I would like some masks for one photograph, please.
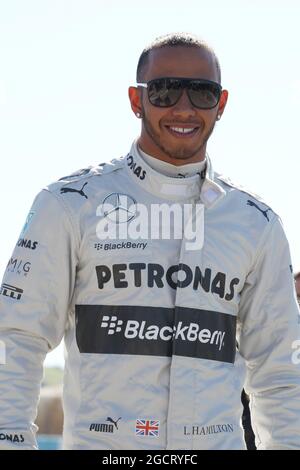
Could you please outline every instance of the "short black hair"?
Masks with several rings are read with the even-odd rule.
[[[171,33],[166,35],[160,36],[150,43],[149,45],[145,47],[140,56],[137,67],[136,78],[137,82],[142,82],[143,78],[143,72],[148,60],[149,55],[152,50],[159,49],[165,47],[174,47],[179,46],[196,47],[208,51],[212,56],[214,58],[218,74],[219,83],[221,83],[221,70],[219,61],[213,49],[203,40],[197,36],[193,34],[187,33]]]

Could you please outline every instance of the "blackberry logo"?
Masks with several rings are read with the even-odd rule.
[[[139,355],[167,357],[178,356],[190,357],[213,360],[223,362],[234,363],[236,348],[236,317],[230,314],[217,311],[180,307],[170,308],[127,305],[76,305],[76,339],[80,353],[105,354]]]
[[[110,316],[103,316],[101,326],[101,328],[109,328],[108,331],[108,335],[113,335],[113,334],[121,332],[121,326],[123,323],[123,321],[122,320],[118,320],[116,316],[108,317]]]
[[[190,322],[188,325],[181,321],[180,320],[176,326],[166,325],[160,325],[150,324],[146,321],[127,320],[123,333],[125,338],[129,340],[137,338],[141,340],[148,340],[153,341],[157,340],[168,341],[179,339],[183,341],[192,342],[198,341],[202,343],[209,343],[215,345],[220,350],[223,348],[224,344],[225,331],[214,330],[213,332],[206,328],[201,329],[199,324]],[[121,326],[125,323],[116,316],[103,316],[101,324],[101,328],[108,328],[107,335],[113,335],[122,331]]]

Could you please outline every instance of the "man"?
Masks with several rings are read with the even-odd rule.
[[[34,448],[34,422],[44,357],[64,336],[67,352],[64,388],[64,447],[70,449],[244,449],[241,396],[243,385],[250,397],[257,448],[262,449],[300,448],[300,369],[292,363],[292,344],[299,336],[289,249],[279,218],[261,200],[214,172],[206,151],[207,142],[226,105],[228,92],[222,88],[219,62],[214,52],[197,38],[184,34],[161,37],[142,52],[137,69],[137,85],[128,88],[132,110],[141,121],[141,134],[126,157],[63,178],[42,191],[35,200],[5,274],[1,290],[1,339],[6,349],[6,364],[0,367],[0,427],[5,437],[0,444],[5,448]]]

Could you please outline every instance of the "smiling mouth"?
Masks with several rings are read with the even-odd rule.
[[[181,137],[182,138],[191,137],[195,135],[199,129],[199,127],[192,126],[190,127],[170,126],[165,126],[168,131],[168,132],[177,137]]]

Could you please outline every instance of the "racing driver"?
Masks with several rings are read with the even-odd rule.
[[[206,147],[217,121],[222,118],[229,92],[222,88],[219,62],[213,50],[201,40],[191,34],[170,34],[157,39],[141,53],[137,69],[137,83],[129,88],[130,107],[141,123],[141,132],[126,156],[64,177],[42,190],[34,201],[5,272],[0,291],[0,340],[3,362],[0,366],[0,449],[32,449],[37,448],[35,418],[45,355],[64,339],[66,348],[64,384],[64,449],[245,449],[241,423],[242,407],[240,398],[243,387],[250,398],[252,422],[258,449],[300,449],[300,415],[299,316],[288,244],[279,218],[266,203],[213,169]]]

